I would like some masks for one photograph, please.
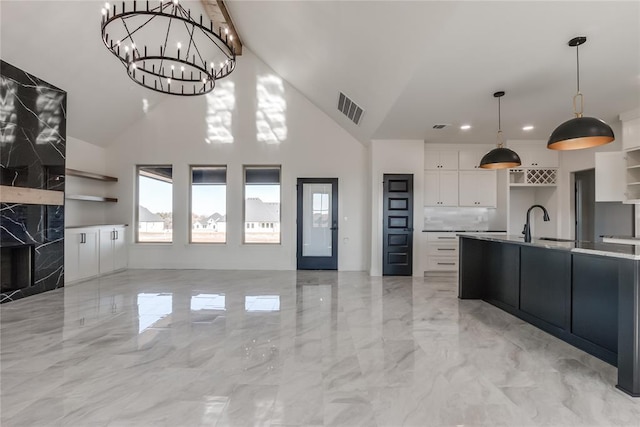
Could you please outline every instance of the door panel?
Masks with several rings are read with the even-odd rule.
[[[413,175],[407,174],[384,174],[383,211],[383,275],[412,275],[413,239]]]
[[[338,215],[338,178],[297,178],[297,269],[310,269],[337,270]]]

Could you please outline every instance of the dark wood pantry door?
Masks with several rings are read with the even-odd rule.
[[[413,174],[384,174],[383,204],[383,275],[412,276],[413,231]]]

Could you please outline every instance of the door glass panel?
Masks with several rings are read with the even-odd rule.
[[[319,184],[315,183],[305,183],[303,186],[303,234],[302,238],[303,242],[302,256],[332,256],[332,232],[331,228],[333,223],[331,202],[332,188],[332,184],[326,183]]]

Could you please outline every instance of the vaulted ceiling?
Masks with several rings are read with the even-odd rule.
[[[585,34],[589,40],[580,48],[581,88],[585,98],[585,114],[614,122],[619,113],[640,107],[640,1],[487,2],[483,1],[233,1],[225,2],[244,45],[364,144],[373,139],[424,139],[430,142],[494,142],[497,125],[497,104],[491,93],[501,89],[507,92],[503,100],[503,129],[508,139],[545,139],[557,124],[572,117],[572,97],[575,91],[575,50],[565,44],[570,38]],[[5,60],[69,91],[69,135],[105,146],[130,125],[144,117],[143,99],[149,109],[167,97],[134,85],[102,45],[99,33],[101,1],[0,1],[0,56]],[[338,91],[345,93],[366,110],[359,127],[349,121],[337,109]],[[200,2],[185,2],[196,13],[204,12]],[[434,124],[449,124],[444,130],[432,130]],[[534,131],[522,132],[524,124],[535,125]],[[471,124],[471,130],[460,131],[460,124]]]

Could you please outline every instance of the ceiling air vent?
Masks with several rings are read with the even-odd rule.
[[[433,124],[433,129],[437,129],[438,130],[443,129],[448,126],[450,125],[446,124],[435,124],[434,126]]]
[[[344,94],[340,91],[338,105],[338,109],[353,122],[358,125],[362,117],[363,109],[356,104],[349,98]]]

